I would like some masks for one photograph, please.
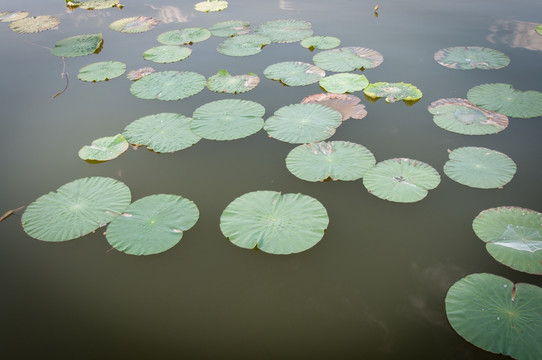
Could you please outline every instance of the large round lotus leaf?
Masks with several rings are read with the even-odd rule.
[[[259,25],[255,30],[256,33],[270,38],[273,43],[290,43],[299,41],[311,36],[313,33],[310,22],[298,20],[288,19],[286,20],[277,20],[267,21]]]
[[[24,11],[18,11],[14,12],[4,12],[0,13],[0,22],[10,22],[22,19],[28,16],[29,14],[28,12]]]
[[[180,61],[190,56],[192,52],[191,48],[172,45],[164,45],[162,46],[154,47],[144,52],[143,55],[144,59],[152,61],[158,63],[170,63]]]
[[[89,10],[97,10],[110,8],[115,7],[122,8],[122,6],[118,0],[86,0],[88,1],[84,1],[79,4],[79,8]]]
[[[212,91],[222,93],[229,93],[233,94],[246,92],[251,90],[255,88],[259,83],[260,79],[255,73],[251,73],[239,75],[234,76],[229,74],[226,70],[220,70],[217,74],[208,78],[207,83],[207,87]]]
[[[103,42],[103,38],[101,33],[99,34],[91,34],[79,35],[71,37],[66,38],[57,42],[51,52],[53,55],[61,57],[74,57],[83,56],[95,53],[101,46]]]
[[[478,107],[471,103],[467,100],[459,98],[449,98],[435,101],[428,106],[428,111],[434,115],[433,120],[438,126],[446,130],[456,133],[468,135],[477,135],[494,134],[503,130],[507,127],[509,122],[506,116]]]
[[[134,81],[141,79],[141,78],[154,72],[155,70],[151,67],[145,67],[130,71],[127,75],[127,79]]]
[[[396,158],[383,161],[379,163],[374,167],[366,172],[363,178],[364,185],[370,193],[382,199],[396,202],[409,203],[419,201],[426,197],[428,191],[437,187],[440,182],[440,175],[434,168],[427,164],[419,161],[406,158]]]
[[[301,40],[300,45],[311,50],[316,49],[320,49],[325,50],[334,48],[340,45],[341,43],[340,39],[330,36],[312,36]]]
[[[199,210],[193,202],[180,196],[164,194],[158,194],[145,197],[136,201],[129,206],[124,213],[111,222],[107,228],[106,237],[111,246],[124,253],[134,255],[148,255],[160,253],[170,249],[180,241],[184,232],[194,226],[199,217]]]
[[[270,39],[264,36],[255,34],[248,34],[233,37],[225,40],[221,43],[217,49],[218,52],[224,55],[231,56],[247,56],[254,55],[260,52],[264,46],[271,43]]]
[[[181,114],[169,113],[158,113],[160,114],[145,116],[134,121],[125,128],[123,135],[127,141],[136,146],[145,146],[150,150],[162,153],[168,153],[173,152],[187,148],[197,143],[201,138],[195,134],[190,129],[192,119]]]
[[[322,78],[319,82],[320,86],[325,90],[332,93],[342,93],[360,91],[369,85],[369,82],[365,76],[366,75],[361,75],[349,73],[341,73]]]
[[[162,33],[157,37],[157,41],[165,45],[184,45],[191,44],[204,41],[208,39],[211,35],[210,31],[204,28],[193,27],[195,28],[187,28],[180,30],[174,30]]]
[[[76,180],[62,186],[55,192],[51,192],[42,196],[28,206],[22,217],[22,225],[27,234],[39,240],[55,242],[71,240],[88,234],[105,225],[126,209],[131,200],[131,194],[129,188],[123,183],[111,178],[99,177],[91,177]]]
[[[313,63],[325,70],[336,72],[346,72],[358,69],[370,69],[379,66],[383,61],[383,56],[378,52],[371,49],[359,47],[345,47],[336,49],[327,50],[314,55],[313,59]]]
[[[110,24],[109,28],[113,30],[118,31],[125,33],[139,33],[147,31],[152,29],[162,22],[157,19],[152,18],[143,16],[139,16],[135,17],[124,18],[116,21]]]
[[[461,184],[476,188],[488,189],[501,187],[508,183],[513,177],[516,171],[516,165],[513,160],[503,153],[493,150],[481,147],[461,147],[450,152],[449,159],[444,166],[444,173],[453,180]]]
[[[212,35],[219,37],[228,37],[242,35],[250,33],[250,23],[245,21],[237,20],[230,20],[228,21],[220,22],[213,25],[209,27],[209,31],[210,31]]]
[[[340,112],[343,120],[344,121],[350,118],[361,119],[368,115],[364,105],[358,103],[362,100],[354,95],[346,94],[322,93],[312,95],[303,99],[301,103],[318,103],[327,106]]]
[[[309,196],[298,194],[283,194],[272,191],[255,191],[243,195],[232,201],[223,212],[220,219],[220,227],[223,234],[234,244],[240,247],[250,249],[257,248],[265,252],[273,254],[288,254],[302,252],[312,247],[321,240],[328,225],[329,221],[326,209],[319,201]]]
[[[281,81],[284,84],[290,86],[303,86],[315,83],[325,76],[325,71],[318,67],[317,66],[299,61],[289,61],[269,65],[264,71],[264,76],[269,79]]]
[[[479,85],[472,88],[467,92],[467,97],[470,102],[485,109],[494,111],[508,116],[520,118],[529,118],[542,116],[542,93],[537,91],[524,91],[515,90],[512,85],[501,83],[492,83]]]
[[[78,78],[83,81],[94,82],[103,81],[107,81],[114,78],[121,76],[126,70],[126,66],[124,63],[116,61],[107,61],[103,62],[99,62],[91,64],[85,66],[79,70]]]
[[[262,117],[265,115],[265,108],[258,103],[252,101],[236,99],[226,99],[211,102],[198,107],[193,114],[193,121],[190,127],[194,133],[206,139],[215,140],[232,140],[246,137],[259,131],[262,127],[264,122]]]
[[[56,17],[47,15],[38,16],[26,17],[12,22],[8,25],[12,30],[18,33],[35,33],[51,29],[56,27],[60,22]]]
[[[540,25],[538,25],[535,30],[539,35],[542,35],[542,24]]]
[[[349,142],[339,141],[332,142],[322,142],[306,144],[301,145],[291,150],[286,159],[286,166],[291,173],[302,180],[311,181],[323,181],[327,179],[350,181],[362,178],[366,171],[374,166],[376,162],[372,153],[366,148],[361,145]]]
[[[378,98],[385,97],[387,103],[392,103],[398,101],[398,100],[411,101],[419,100],[422,96],[422,92],[416,87],[411,84],[403,83],[399,83],[377,82],[378,83],[373,83],[367,86],[364,90],[365,95],[372,98]]]
[[[446,313],[449,321],[454,330],[467,341],[484,350],[494,353],[508,355],[516,359],[542,359],[542,288],[532,285],[523,283],[515,284],[505,278],[496,275],[481,273],[483,274],[472,274],[458,281],[449,289],[445,299]]]
[[[329,107],[323,105],[312,103],[303,103],[301,104],[294,104],[282,107],[277,110],[274,115],[266,120],[264,127],[269,136],[278,140],[290,143],[310,143],[324,140],[332,136],[342,121],[341,114],[337,111]]]
[[[482,211],[473,221],[473,228],[477,236],[486,243],[486,249],[496,260],[516,270],[534,274],[542,275],[542,214],[533,210],[517,207],[503,206]]]
[[[90,146],[86,145],[79,150],[78,155],[82,160],[101,161],[108,161],[116,158],[125,152],[128,148],[129,144],[121,134],[117,134],[116,136],[105,137],[94,140]]]
[[[228,7],[228,3],[227,1],[219,0],[209,0],[205,1],[199,2],[194,5],[195,10],[203,12],[214,12],[221,11],[227,8]]]
[[[498,69],[507,66],[510,62],[510,58],[505,54],[497,50],[483,47],[474,46],[470,47],[452,47],[439,50],[434,54],[434,59],[441,65],[449,68],[466,70],[469,69]]]
[[[206,84],[206,80],[204,76],[195,72],[183,71],[162,71],[150,74],[144,77],[132,84],[130,90],[133,95],[139,98],[146,99],[171,100],[178,100],[186,98],[196,94],[203,90]]]

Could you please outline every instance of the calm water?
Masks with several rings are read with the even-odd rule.
[[[200,220],[171,251],[140,258],[112,251],[101,231],[67,243],[53,244],[32,239],[23,232],[18,215],[0,223],[0,272],[2,281],[0,355],[6,359],[118,359],[122,358],[245,359],[500,359],[465,342],[449,327],[444,310],[444,297],[449,287],[466,274],[486,272],[541,286],[542,278],[511,270],[492,259],[471,229],[472,220],[482,209],[512,204],[542,212],[542,119],[511,119],[509,128],[497,135],[467,136],[447,132],[436,126],[426,108],[435,99],[464,96],[472,86],[490,82],[512,83],[519,90],[541,90],[542,38],[533,33],[531,23],[541,23],[542,3],[538,0],[507,1],[503,0],[262,1],[232,0],[228,9],[219,13],[200,13],[193,10],[194,1],[124,1],[124,10],[67,11],[62,0],[32,0],[22,3],[0,0],[0,11],[27,10],[33,15],[55,15],[62,21],[58,29],[27,35],[13,33],[6,23],[0,23],[1,185],[0,213],[24,205],[74,179],[89,176],[110,176],[128,184],[135,200],[151,194],[170,193],[193,199],[200,209]],[[119,133],[135,119],[160,112],[175,112],[190,116],[199,105],[222,98],[240,98],[259,102],[266,107],[266,118],[279,108],[321,91],[317,84],[303,87],[285,87],[262,76],[264,67],[280,61],[295,60],[311,62],[314,54],[297,44],[270,44],[259,55],[242,58],[226,57],[215,51],[222,38],[215,37],[192,46],[193,54],[183,62],[160,65],[143,60],[142,52],[158,44],[155,37],[162,32],[187,27],[207,27],[224,20],[247,20],[255,27],[264,21],[289,18],[310,21],[316,34],[340,37],[343,46],[365,46],[383,53],[384,64],[364,73],[370,81],[410,82],[422,90],[424,97],[413,106],[365,101],[369,115],[364,120],[348,120],[331,139],[358,142],[371,150],[378,161],[400,156],[427,162],[440,171],[443,182],[422,201],[411,205],[388,202],[368,194],[361,181],[307,183],[288,173],[283,160],[294,146],[268,138],[263,130],[249,138],[228,142],[201,141],[191,148],[172,154],[156,154],[140,148],[104,164],[89,164],[77,158],[77,150],[94,139]],[[227,241],[219,230],[219,217],[226,205],[240,195],[257,189],[308,194],[320,200],[328,210],[331,223],[322,241],[306,253],[278,256],[238,248]],[[126,62],[128,70],[150,65],[159,70],[191,70],[209,77],[224,68],[233,74],[256,72],[262,80],[257,89],[237,96],[211,93],[208,89],[188,99],[171,102],[137,99],[129,93],[130,81],[123,76],[106,83],[85,83],[77,79],[78,70],[89,63],[110,60]],[[447,150],[463,146],[482,146],[504,152],[516,162],[519,172],[502,190],[476,190],[453,182],[441,170],[448,157]],[[512,61],[505,69],[464,71],[443,68],[432,59],[435,51],[448,46],[487,46],[507,53]],[[66,60],[70,86],[54,100],[50,99],[65,86],[62,61],[47,50],[66,36],[103,32],[105,44],[100,54]],[[133,35],[110,31],[107,25],[120,18],[140,15],[156,17],[164,22],[152,31]],[[377,3],[381,6],[378,19],[372,12]]]

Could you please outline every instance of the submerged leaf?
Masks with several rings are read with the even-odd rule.
[[[259,25],[255,30],[256,33],[268,37],[273,43],[288,43],[300,41],[312,35],[313,33],[310,22],[298,20],[289,19],[285,20],[275,20],[267,21]]]
[[[56,17],[47,15],[38,16],[26,17],[21,19],[13,21],[8,26],[14,31],[18,33],[35,33],[51,29],[56,27],[60,22]]]
[[[473,46],[469,47],[452,47],[439,50],[434,54],[434,59],[441,65],[449,68],[466,70],[469,69],[498,69],[507,66],[510,62],[510,58],[505,54],[497,50],[483,47]]]
[[[211,35],[211,32],[204,28],[194,27],[192,28],[187,28],[179,30],[174,30],[162,33],[157,37],[157,41],[165,45],[186,45],[204,41],[208,39]]]
[[[212,25],[209,29],[212,35],[219,37],[229,37],[247,34],[250,32],[250,23],[245,21],[237,20],[231,20],[227,21],[221,22]]]
[[[177,71],[161,71],[145,76],[131,85],[130,90],[133,95],[139,98],[146,99],[171,100],[178,100],[186,98],[196,94],[203,90],[206,84],[206,80],[203,75],[193,72],[185,71],[181,72]]]
[[[315,83],[325,76],[325,71],[318,67],[317,66],[299,61],[289,61],[287,62],[283,62],[270,65],[264,71],[264,76],[269,79],[278,80],[289,86],[303,86]]]
[[[370,69],[379,66],[383,61],[383,56],[378,52],[371,49],[360,47],[345,47],[341,48],[324,51],[313,56],[313,63],[325,70],[335,72],[346,72],[361,69]]]
[[[208,78],[207,83],[207,87],[212,91],[222,93],[220,92],[233,94],[246,92],[251,90],[255,88],[260,82],[260,78],[256,74],[252,73],[245,74],[232,76],[225,70],[220,70],[217,74],[212,76]]]
[[[419,100],[422,96],[422,92],[416,87],[411,84],[403,83],[399,83],[377,82],[368,85],[364,90],[365,95],[372,98],[378,98],[385,97],[387,103],[392,103],[401,100],[408,101],[412,101]]]
[[[125,33],[139,33],[151,30],[162,22],[158,19],[142,16],[137,17],[133,17],[125,18],[115,21],[109,25],[109,28],[113,30],[118,31]]]
[[[179,61],[183,60],[187,58],[191,55],[192,51],[189,47],[183,47],[175,45],[164,45],[162,46],[154,47],[148,50],[143,53],[143,58],[157,63],[170,63]]]
[[[250,34],[246,35],[242,35],[227,39],[222,42],[217,49],[218,52],[224,55],[231,56],[247,56],[254,55],[260,52],[264,46],[271,43],[270,39],[264,36],[255,34]]]
[[[194,5],[194,9],[198,11],[205,12],[214,12],[221,11],[227,8],[228,7],[228,3],[227,1],[219,0],[209,0],[205,1],[199,2]]]
[[[467,97],[470,102],[485,109],[494,111],[508,116],[520,118],[529,118],[542,116],[542,93],[537,91],[524,91],[515,90],[512,85],[501,83],[495,83],[491,84],[484,84],[473,87],[467,92]]]
[[[126,70],[126,66],[124,63],[116,61],[107,61],[103,62],[99,62],[91,64],[85,66],[79,70],[78,78],[83,81],[94,82],[103,81],[107,81],[114,78],[121,76]]]
[[[17,11],[15,12],[4,12],[0,13],[0,22],[10,22],[22,19],[28,16],[30,12],[24,11]]]
[[[61,57],[74,57],[83,56],[95,53],[101,46],[103,42],[103,38],[101,33],[99,34],[91,34],[79,35],[71,37],[66,38],[57,42],[51,52],[53,55]]]
[[[365,75],[361,75],[349,73],[340,73],[322,78],[319,82],[320,86],[325,90],[332,93],[342,93],[360,91],[367,87],[370,84]]]
[[[128,148],[129,144],[121,134],[118,134],[114,136],[100,138],[93,141],[90,146],[84,146],[79,150],[78,155],[82,160],[101,161],[108,161],[116,158],[125,152]]]
[[[141,78],[154,72],[155,70],[151,67],[144,67],[136,70],[133,70],[128,73],[127,76],[128,79],[134,81],[141,79]]]
[[[86,0],[88,1],[84,1],[79,4],[79,8],[89,10],[97,10],[110,8],[114,7],[121,8],[123,7],[118,0]]]
[[[340,112],[343,120],[344,121],[350,118],[361,119],[368,115],[364,105],[360,103],[361,99],[353,95],[346,94],[324,93],[312,95],[303,99],[301,103],[316,103],[327,106]]]

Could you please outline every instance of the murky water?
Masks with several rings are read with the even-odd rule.
[[[1,356],[7,359],[108,359],[112,358],[261,359],[434,359],[499,358],[464,341],[448,325],[444,310],[444,297],[451,284],[469,273],[486,272],[541,286],[542,278],[510,270],[493,259],[471,229],[472,220],[482,209],[511,204],[542,212],[542,119],[511,119],[509,128],[497,135],[469,136],[450,133],[437,127],[425,107],[439,98],[464,97],[472,86],[493,82],[511,83],[519,90],[541,90],[542,38],[532,32],[533,24],[541,23],[542,4],[539,0],[417,1],[265,1],[231,0],[229,8],[219,13],[200,13],[193,10],[194,1],[126,1],[124,10],[68,11],[61,0],[15,2],[0,0],[0,11],[27,10],[33,15],[55,15],[62,21],[58,29],[35,34],[19,35],[0,22],[1,179],[1,212],[24,205],[74,179],[96,175],[116,178],[129,185],[135,200],[148,195],[166,193],[182,195],[194,201],[200,209],[200,219],[175,248],[158,256],[134,257],[111,250],[101,231],[67,243],[53,244],[31,239],[21,228],[20,217],[13,216],[0,224],[0,269],[2,284]],[[266,107],[266,118],[279,108],[321,91],[318,85],[287,87],[263,77],[264,68],[276,62],[292,60],[311,62],[314,54],[297,44],[271,44],[255,57],[235,58],[219,54],[215,49],[223,39],[215,37],[192,46],[193,54],[183,62],[160,65],[142,59],[142,52],[158,44],[155,37],[162,32],[187,27],[207,27],[224,20],[247,20],[255,27],[266,20],[291,19],[311,21],[315,34],[339,37],[343,46],[361,46],[378,50],[385,58],[381,67],[363,72],[370,81],[410,82],[422,90],[424,97],[412,106],[363,101],[369,113],[365,119],[346,121],[331,139],[358,142],[372,151],[378,161],[404,156],[429,163],[439,171],[443,182],[422,201],[414,204],[390,203],[368,194],[361,181],[310,183],[297,179],[285,168],[284,159],[293,146],[268,138],[264,130],[242,140],[220,142],[203,140],[191,148],[171,154],[156,154],[140,148],[104,164],[89,164],[79,159],[76,152],[94,139],[119,133],[135,119],[160,112],[175,112],[190,116],[198,106],[217,99],[238,98],[257,101]],[[255,189],[312,195],[327,208],[331,222],[323,240],[312,249],[296,255],[278,256],[237,248],[225,239],[219,229],[219,215],[231,200]],[[206,89],[191,98],[171,102],[138,99],[129,93],[130,81],[123,76],[105,83],[85,83],[76,79],[80,67],[105,59],[125,62],[129,70],[151,65],[158,70],[191,70],[209,77],[224,68],[233,74],[255,72],[262,79],[257,89],[241,95],[215,94]],[[517,163],[517,175],[503,190],[470,189],[449,179],[442,171],[449,150],[464,146],[483,146],[506,153]],[[466,45],[487,46],[507,53],[512,64],[500,70],[461,71],[444,68],[433,61],[433,53],[441,48]],[[102,32],[104,37],[104,49],[97,55],[66,59],[69,85],[65,93],[50,99],[65,87],[62,61],[47,50],[60,40],[73,35]],[[139,15],[157,17],[164,22],[152,31],[133,35],[110,31],[107,25],[120,18]],[[372,12],[377,2],[380,6],[378,18]]]

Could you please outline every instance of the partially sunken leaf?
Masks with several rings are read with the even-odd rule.
[[[422,92],[416,87],[411,84],[403,83],[399,83],[377,82],[378,83],[373,83],[367,86],[364,90],[365,95],[372,98],[378,98],[385,97],[387,103],[392,103],[401,100],[408,101],[412,101],[419,100],[422,96]]]
[[[537,91],[524,91],[515,90],[512,85],[501,83],[492,83],[479,85],[472,88],[467,92],[467,97],[470,102],[485,109],[494,111],[508,116],[520,118],[529,118],[542,116],[542,93]]]
[[[373,168],[367,171],[363,178],[363,184],[370,193],[382,199],[396,202],[409,203],[419,201],[426,197],[428,190],[432,190],[438,186],[440,182],[440,175],[434,168],[427,164],[419,161],[406,158],[396,158],[383,161],[379,163]]]
[[[256,33],[270,38],[272,42],[279,43],[288,43],[300,41],[312,35],[313,33],[310,22],[298,20],[288,19],[286,20],[277,20],[267,21],[259,25],[255,30]]]
[[[449,98],[435,101],[428,106],[428,111],[434,115],[433,120],[438,126],[446,130],[456,133],[468,135],[476,135],[495,134],[507,128],[509,122],[507,117],[498,113],[486,110],[476,106],[465,99],[457,98]]]
[[[193,27],[195,28],[187,28],[179,30],[174,30],[162,33],[157,37],[157,41],[165,45],[186,45],[204,41],[208,39],[211,35],[210,31],[204,28]]]
[[[61,57],[74,57],[83,56],[95,53],[101,46],[103,42],[103,38],[101,33],[99,34],[91,34],[79,35],[63,39],[56,43],[54,47],[51,51],[53,55]]]
[[[123,135],[129,143],[138,146],[145,146],[150,150],[161,153],[169,153],[181,150],[189,147],[197,143],[202,138],[192,132],[190,128],[192,119],[183,115],[174,113],[158,113],[160,114],[145,116],[134,121],[125,128]]]
[[[107,81],[114,78],[121,76],[126,71],[126,66],[124,63],[116,61],[107,61],[103,62],[99,62],[88,65],[84,67],[79,70],[78,78],[83,81],[93,82],[102,81]]]
[[[320,49],[325,50],[332,49],[340,45],[341,43],[340,39],[330,36],[312,36],[301,40],[300,45],[311,50],[311,51],[315,49]]]
[[[503,153],[493,150],[481,147],[463,147],[451,151],[449,155],[449,159],[445,164],[443,169],[446,175],[456,182],[470,187],[488,189],[501,187],[508,183],[513,177],[516,171],[516,165],[513,160]]]
[[[161,253],[168,250],[174,246],[181,240],[183,232],[193,227],[199,218],[199,211],[195,203],[181,196],[165,194],[158,194],[145,197],[136,201],[129,206],[124,213],[111,222],[107,228],[106,237],[111,246],[120,251],[132,255],[149,255]]]
[[[18,11],[14,12],[4,12],[0,13],[0,22],[10,22],[22,19],[28,16],[29,14],[28,12],[24,11]]]
[[[130,71],[127,75],[127,79],[134,81],[141,79],[141,78],[154,72],[155,70],[151,67],[144,67],[139,69]]]
[[[250,23],[245,21],[237,20],[229,20],[212,25],[209,29],[212,35],[219,37],[229,37],[247,34],[250,32]]]
[[[542,331],[542,288],[532,285],[523,283],[515,284],[505,278],[495,275],[482,273],[470,275],[458,281],[449,289],[445,299],[446,314],[451,325],[455,331],[467,341],[484,350],[494,353],[506,355],[516,359],[542,359],[542,342],[540,338]]]
[[[79,150],[78,155],[82,160],[99,161],[108,161],[116,158],[125,152],[128,148],[129,144],[121,134],[117,134],[116,136],[105,137],[94,140],[90,146],[86,145]]]
[[[194,5],[195,10],[203,12],[215,12],[224,10],[228,7],[228,3],[227,1],[217,0],[209,0],[205,1],[199,2]]]
[[[143,16],[139,16],[135,17],[124,18],[116,21],[110,24],[109,28],[113,30],[118,31],[125,33],[139,33],[147,31],[152,29],[162,22],[157,19],[152,18]]]
[[[125,210],[131,200],[131,194],[129,188],[123,183],[111,178],[101,177],[92,177],[75,180],[62,186],[55,192],[51,192],[42,196],[28,206],[22,217],[22,226],[26,233],[32,237],[41,240],[55,242],[71,240],[88,234],[105,225]]]
[[[257,248],[267,253],[274,254],[289,254],[302,252],[312,247],[321,240],[329,223],[327,212],[323,205],[317,200],[309,196],[300,194],[283,194],[272,191],[256,191],[242,195],[231,202],[225,209],[220,218],[220,228],[223,234],[234,244],[242,248],[251,249]]]
[[[452,47],[439,50],[434,54],[434,59],[441,65],[449,68],[466,70],[471,69],[498,69],[507,66],[510,62],[510,58],[505,54],[497,50],[483,47],[473,46],[469,47]]]
[[[154,47],[148,50],[143,53],[143,58],[157,63],[170,63],[180,61],[185,59],[191,55],[192,51],[189,47],[183,47],[175,45],[164,45],[162,46]]]
[[[264,36],[255,34],[250,34],[246,35],[242,35],[227,39],[222,42],[217,49],[218,52],[224,55],[231,56],[247,56],[254,55],[260,52],[264,46],[271,43],[270,39]]]
[[[365,76],[366,75],[361,75],[349,73],[341,73],[322,78],[319,82],[320,86],[325,90],[332,93],[342,93],[360,91],[369,85],[369,82]]]
[[[150,74],[142,78],[131,85],[130,90],[133,95],[139,98],[146,99],[171,100],[178,100],[186,98],[196,94],[203,90],[206,84],[206,80],[203,75],[193,72],[185,71],[181,72],[177,71],[162,71]]]
[[[235,99],[226,99],[211,102],[198,107],[193,114],[193,121],[190,127],[194,133],[206,139],[215,140],[232,140],[246,137],[259,131],[262,127],[264,122],[262,117],[265,113],[265,108],[258,103],[252,101]]]
[[[289,152],[286,159],[286,166],[291,173],[302,180],[311,181],[323,181],[329,178],[333,180],[353,181],[362,178],[366,171],[374,166],[376,162],[373,154],[366,148],[361,145],[349,142],[341,141],[335,141],[331,142],[320,142],[300,145]]]
[[[344,121],[350,118],[361,119],[368,115],[364,105],[360,103],[361,99],[353,95],[346,94],[324,93],[312,95],[303,99],[301,103],[316,103],[327,106],[340,112],[343,121]]]
[[[245,74],[232,76],[225,70],[220,70],[217,74],[208,78],[207,83],[207,87],[212,91],[220,93],[229,93],[233,94],[246,92],[251,90],[255,88],[260,82],[260,78],[256,74],[252,73]]]
[[[303,86],[315,83],[325,76],[325,71],[318,67],[317,66],[299,61],[289,61],[274,64],[267,67],[264,71],[264,76],[269,79],[281,81],[284,84],[290,86]]]
[[[121,8],[123,7],[118,0],[89,0],[82,2],[79,4],[79,8],[89,10],[97,10],[110,8],[114,7]]]
[[[313,63],[325,70],[336,72],[346,72],[358,69],[370,69],[379,66],[383,61],[383,56],[378,52],[371,49],[360,47],[344,47],[341,48],[324,51],[313,56]]]
[[[18,33],[35,33],[51,29],[56,27],[60,22],[56,17],[47,15],[38,16],[26,17],[19,20],[16,20],[10,23],[9,26],[12,30]]]
[[[538,275],[542,275],[542,214],[533,210],[517,207],[503,206],[482,211],[474,220],[472,226],[477,236],[486,243],[486,249],[496,260],[516,270]]]

